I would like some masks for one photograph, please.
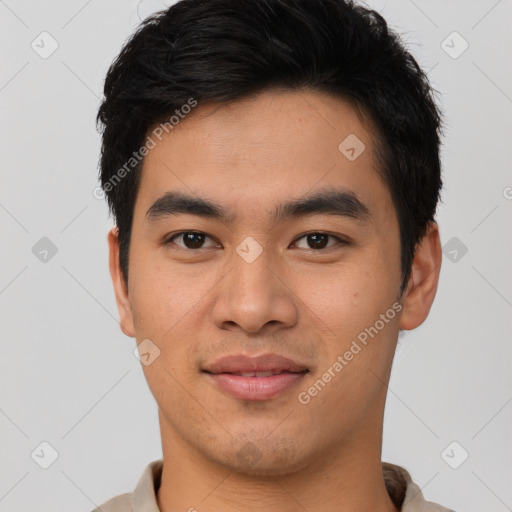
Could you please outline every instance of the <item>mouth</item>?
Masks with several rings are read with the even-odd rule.
[[[295,372],[284,370],[274,370],[270,371],[257,371],[241,372],[243,371],[235,372],[222,372],[220,373],[239,376],[246,377],[255,377],[259,378],[270,377],[287,373],[293,373],[293,374],[306,372],[309,370],[304,370],[301,372]],[[220,374],[218,373],[210,373],[213,375]],[[209,373],[211,372],[206,372]]]
[[[232,397],[240,400],[259,401],[269,400],[278,396],[298,384],[310,370],[303,365],[292,360],[275,354],[268,354],[258,357],[250,357],[243,355],[229,356],[219,359],[201,370],[211,381],[216,388]]]

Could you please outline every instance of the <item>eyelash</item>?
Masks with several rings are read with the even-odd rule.
[[[339,237],[323,231],[312,231],[303,234],[296,238],[292,243],[295,244],[300,240],[310,235],[324,235],[336,240],[338,243],[328,247],[319,249],[310,248],[304,249],[313,252],[325,252],[334,248],[338,245],[345,246],[350,245],[350,242],[345,239]],[[197,231],[184,231],[173,234],[164,240],[163,245],[166,246],[173,244],[173,240],[186,234],[194,234],[205,235],[205,237],[215,241],[212,237],[203,232]],[[174,244],[177,250],[181,250],[187,252],[198,252],[202,250],[212,248],[210,247],[201,247],[196,249],[192,249],[178,246]]]

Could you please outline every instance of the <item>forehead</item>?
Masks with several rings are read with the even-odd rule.
[[[383,207],[389,207],[390,196],[378,173],[374,147],[375,135],[349,102],[323,93],[299,91],[266,91],[255,96],[226,104],[209,104],[197,106],[168,132],[164,134],[144,159],[137,204],[147,208],[165,192],[177,191],[209,198],[223,204],[231,211],[243,209],[247,214],[264,211],[273,211],[275,200],[302,196],[317,189],[340,188],[354,192],[363,202],[374,204],[380,200]]]

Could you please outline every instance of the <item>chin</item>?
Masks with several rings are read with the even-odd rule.
[[[282,476],[294,473],[302,469],[307,466],[307,461],[298,454],[293,440],[289,439],[270,440],[266,439],[252,442],[248,439],[238,443],[234,443],[221,454],[218,453],[214,455],[215,462],[224,466],[230,471],[241,475],[252,476],[271,477]],[[239,446],[238,450],[233,452],[234,446]]]

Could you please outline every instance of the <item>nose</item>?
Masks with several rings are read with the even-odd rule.
[[[236,254],[233,259],[233,266],[219,285],[218,292],[213,310],[213,320],[218,328],[226,330],[234,330],[239,329],[251,334],[261,333],[265,331],[273,332],[288,327],[292,327],[297,323],[299,315],[297,305],[298,301],[293,291],[293,286],[282,267],[274,262],[270,262],[264,251],[255,261],[249,263]]]

